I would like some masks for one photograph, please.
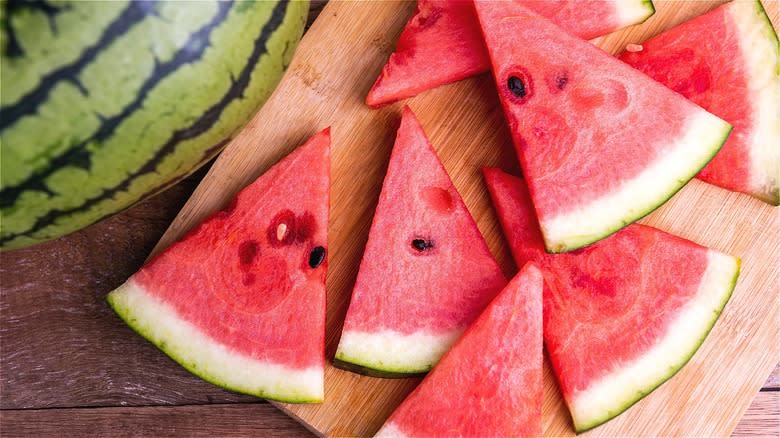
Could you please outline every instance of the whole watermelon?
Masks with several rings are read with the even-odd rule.
[[[120,1],[31,1],[8,0],[1,3],[2,56],[0,70],[0,249],[23,247],[76,231],[158,192],[181,179],[212,157],[241,129],[272,92],[289,63],[303,31],[309,2],[293,1],[168,1],[146,0]]]

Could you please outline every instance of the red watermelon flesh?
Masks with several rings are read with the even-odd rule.
[[[490,61],[483,42],[479,24],[476,19],[472,2],[460,0],[419,0],[416,11],[400,35],[395,51],[390,57],[366,98],[366,103],[374,108],[419,94],[420,92],[486,72],[490,69]],[[524,2],[528,7],[549,18],[578,36],[588,39],[597,37],[631,24],[642,22],[655,12],[650,0],[550,0]]]
[[[522,180],[496,169],[483,169],[496,211],[518,266],[533,260],[545,274],[544,309],[544,338],[551,362],[577,431],[590,429],[619,414],[676,373],[694,354],[714,324],[730,296],[738,276],[739,260],[648,226],[633,224],[609,237],[586,248],[566,254],[546,254],[528,191]]]
[[[405,107],[348,310],[336,356],[337,363],[348,368],[360,367],[363,371],[387,375],[424,373],[430,370],[452,343],[507,282],[473,219],[413,113]]]
[[[523,171],[526,176],[548,252],[565,252],[593,243],[652,211],[674,194],[710,160],[728,136],[730,125],[594,46],[563,31],[548,20],[516,3],[476,1],[476,7],[492,62],[496,84]]]
[[[215,213],[151,261],[107,297],[114,310],[136,331],[194,374],[206,380],[231,390],[288,402],[320,402],[324,395],[325,280],[327,266],[327,234],[329,203],[329,155],[330,134],[327,128],[297,149],[240,192],[226,208]]]
[[[777,36],[759,1],[733,1],[667,31],[643,43],[641,52],[624,52],[619,58],[733,125],[734,130],[720,152],[697,176],[704,181],[732,190],[746,193],[775,205],[780,203],[780,76],[780,59]]]
[[[542,401],[543,394],[542,377],[543,356],[542,335],[542,272],[530,262],[514,277],[504,289],[486,308],[433,370],[393,413],[376,436],[383,437],[541,437]]]

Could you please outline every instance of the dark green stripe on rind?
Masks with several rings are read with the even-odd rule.
[[[78,80],[78,75],[86,66],[90,64],[101,51],[123,36],[130,28],[143,21],[154,8],[157,0],[131,2],[114,21],[109,25],[95,44],[87,48],[78,59],[71,63],[61,67],[44,76],[41,80],[40,85],[13,104],[0,108],[0,132],[16,123],[24,116],[34,115],[42,103],[46,101],[52,89],[64,80],[76,84],[84,91]]]
[[[91,167],[91,151],[87,150],[90,145],[96,143],[101,144],[114,135],[116,130],[125,119],[141,108],[144,101],[152,90],[161,82],[183,65],[200,61],[206,49],[211,32],[223,22],[234,1],[230,1],[219,2],[217,14],[205,25],[192,34],[172,58],[165,62],[155,64],[152,73],[141,86],[134,99],[117,114],[102,121],[98,130],[87,138],[77,143],[60,155],[53,158],[47,167],[40,172],[33,174],[20,184],[4,187],[0,193],[0,208],[10,207],[18,201],[21,194],[28,190],[38,190],[53,194],[45,183],[45,179],[55,172],[66,166],[77,166],[89,171]]]
[[[113,197],[116,193],[126,190],[131,182],[141,175],[154,172],[160,161],[174,151],[179,142],[196,137],[210,129],[219,118],[222,112],[232,100],[242,98],[244,90],[248,84],[253,69],[260,56],[265,52],[265,41],[281,24],[284,19],[287,1],[280,1],[274,8],[271,17],[255,41],[252,53],[238,79],[233,80],[229,89],[217,103],[206,110],[204,114],[187,127],[175,131],[171,136],[142,167],[131,173],[118,184],[110,188],[103,189],[100,195],[89,199],[78,207],[62,210],[51,210],[44,216],[38,219],[29,230],[4,236],[0,240],[0,245],[5,245],[17,237],[37,232],[54,223],[58,218],[87,210],[106,199]]]
[[[188,119],[177,113],[160,113],[161,117],[155,119],[156,106],[146,101],[170,102],[177,89],[169,80],[157,87],[136,112],[117,128],[117,133],[97,149],[94,144],[87,145],[87,150],[93,151],[90,177],[95,173],[102,178],[87,180],[90,185],[75,197],[65,197],[64,192],[55,188],[86,175],[74,166],[66,167],[48,177],[46,186],[58,196],[47,196],[45,191],[25,190],[19,196],[19,201],[2,211],[4,217],[0,237],[5,249],[28,245],[67,233],[115,212],[191,173],[194,166],[215,154],[268,96],[280,78],[283,67],[287,65],[302,32],[308,7],[306,1],[278,4],[243,2],[232,9],[226,23],[211,33],[210,44],[217,44],[202,61],[187,65],[175,73],[178,81],[203,77],[205,85],[218,84],[206,89],[209,105],[195,107],[185,112],[197,116]],[[142,145],[146,149],[130,154],[121,150],[127,141],[135,141],[139,134],[155,140]],[[105,160],[116,156],[123,157],[115,177],[107,177],[114,166]],[[156,130],[148,135],[138,129],[146,119]],[[251,36],[244,47],[236,46],[236,34]],[[221,70],[214,70],[210,65],[221,65],[228,54],[234,59]],[[37,232],[31,231],[25,218],[34,214],[29,222]],[[134,169],[131,173],[120,169],[123,162],[126,168]],[[104,187],[100,186],[100,180],[111,181]],[[168,154],[158,152],[165,145]],[[190,122],[184,126],[178,120]],[[216,71],[228,73],[216,75]],[[131,142],[127,147],[135,149]],[[202,94],[199,86],[196,92]]]
[[[575,424],[575,429],[578,434],[592,429],[605,423],[621,414],[677,374],[690,360],[695,354],[706,339],[713,328],[731,297],[735,288],[741,269],[741,260],[736,257],[736,271],[728,287],[728,289],[713,318],[709,326],[705,328],[700,338],[689,353],[687,357],[684,357],[680,363],[670,368],[670,373],[652,386],[637,393],[633,399],[619,409],[613,412],[609,412],[606,416],[591,423],[579,426]]]
[[[44,0],[31,1],[19,0],[4,0],[0,6],[0,13],[2,16],[0,23],[3,41],[2,44],[2,54],[10,58],[15,58],[23,56],[24,52],[21,46],[11,23],[11,18],[14,13],[20,9],[32,9],[41,11],[46,15],[49,22],[50,27],[56,31],[54,21],[57,14],[61,12],[65,6],[55,6]]]

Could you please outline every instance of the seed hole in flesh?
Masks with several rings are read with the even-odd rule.
[[[276,248],[289,245],[293,243],[295,239],[296,227],[296,218],[294,213],[288,209],[284,209],[277,214],[272,220],[268,227],[266,235],[268,243],[271,247]]]
[[[313,214],[306,210],[302,215],[296,218],[296,234],[295,238],[297,242],[304,242],[309,239],[313,237],[317,224],[316,220],[313,215]]]
[[[431,209],[439,213],[446,214],[451,213],[455,208],[455,203],[452,196],[447,189],[436,186],[429,186],[423,188],[420,193],[421,200]]]
[[[238,252],[239,259],[240,265],[245,266],[251,265],[257,255],[258,249],[258,245],[256,241],[252,240],[246,240],[239,245]]]
[[[565,75],[561,75],[556,77],[556,82],[555,84],[557,89],[561,90],[565,89],[564,88],[568,82],[568,77]]]
[[[309,257],[309,266],[314,269],[321,265],[324,260],[325,256],[325,250],[322,246],[318,246],[311,250]]]

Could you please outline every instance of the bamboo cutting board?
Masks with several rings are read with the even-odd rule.
[[[332,126],[332,168],[326,353],[329,360],[333,357],[400,117],[401,103],[373,111],[363,104],[364,97],[394,46],[399,33],[416,5],[412,2],[330,2],[303,39],[290,69],[272,98],[221,155],[154,250],[163,249],[215,209],[221,208],[233,195],[310,136],[327,126]],[[747,196],[728,192],[695,180],[642,222],[742,258],[742,272],[734,294],[713,331],[689,363],[673,378],[617,418],[586,434],[596,436],[729,435],[780,357],[778,289],[780,246],[779,210]],[[482,166],[498,166],[517,174],[518,165],[491,78],[488,74],[437,89],[406,101],[417,115],[507,276],[515,271],[479,171]],[[367,436],[373,434],[419,379],[377,379],[327,367],[325,403],[318,405],[277,405],[316,433],[328,436]],[[657,13],[644,24],[601,38],[596,44],[614,53],[631,41],[635,43],[715,7],[720,1],[671,2],[655,1]],[[571,421],[546,362],[543,428],[546,436],[574,435]],[[780,3],[763,1],[777,29]]]

